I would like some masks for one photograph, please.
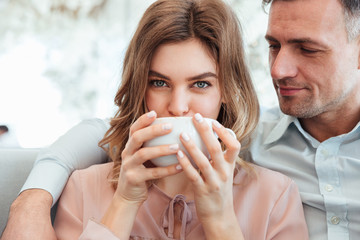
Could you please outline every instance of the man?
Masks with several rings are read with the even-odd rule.
[[[360,99],[360,0],[273,0],[267,0],[263,4],[271,4],[269,15],[269,23],[266,38],[270,46],[269,58],[271,73],[281,110],[285,115],[277,109],[266,112],[263,116],[251,146],[249,155],[255,163],[281,172],[293,178],[299,187],[304,205],[304,209],[311,239],[317,240],[328,239],[358,239],[360,235],[360,193],[357,189],[360,170]],[[12,206],[8,225],[2,239],[39,239],[56,239],[51,229],[51,224],[48,218],[52,199],[56,200],[58,196],[53,197],[45,190],[28,190],[21,193]],[[46,224],[35,229],[33,225],[19,222],[24,216]],[[34,218],[34,212],[27,214],[29,210],[38,208],[42,217]],[[92,129],[95,135],[101,133],[100,129]],[[64,139],[73,140],[68,134]],[[44,201],[37,204],[35,198]],[[19,238],[15,237],[22,233],[26,233]],[[24,203],[28,207],[21,207]]]
[[[302,199],[310,236],[313,240],[332,239],[360,239],[360,192],[356,190],[360,179],[360,39],[360,1],[340,0],[263,0],[264,4],[272,2],[269,14],[268,30],[265,37],[269,44],[269,60],[271,74],[282,114],[276,110],[265,113],[259,126],[258,133],[251,147],[251,157],[255,163],[288,175],[298,184]]]

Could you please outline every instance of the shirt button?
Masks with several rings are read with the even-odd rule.
[[[336,216],[332,216],[334,217],[331,217],[331,223],[335,225],[339,224],[340,220],[340,218]]]
[[[332,192],[333,190],[333,186],[329,184],[328,184],[325,186],[325,190],[328,192]]]
[[[327,150],[323,149],[322,148],[321,153],[322,155],[327,156],[329,153]]]

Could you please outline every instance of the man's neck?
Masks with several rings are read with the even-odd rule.
[[[360,119],[360,108],[352,109],[352,111],[347,110],[332,112],[326,112],[312,118],[304,118],[299,120],[304,130],[307,132],[320,142],[322,142],[332,137],[338,136],[349,132],[359,123]]]

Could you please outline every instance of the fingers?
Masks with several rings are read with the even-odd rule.
[[[212,126],[209,126],[208,122],[199,114],[195,114],[193,121],[195,126],[206,146],[211,157],[211,163],[209,160],[186,133],[182,133],[180,139],[189,154],[198,167],[202,174],[204,181],[211,182],[213,181],[215,174],[225,179],[228,175],[232,174],[234,165],[240,150],[240,143],[229,131],[216,121],[212,121]],[[178,154],[178,159],[188,177],[194,182],[199,182],[201,178],[197,171],[188,160],[187,156],[180,152]],[[225,154],[223,151],[220,143],[213,133],[215,132],[223,142],[226,148]]]
[[[130,128],[130,136],[135,132],[138,130],[150,125],[155,119],[156,119],[157,115],[155,111],[151,111],[145,114],[144,114],[138,118]]]
[[[225,158],[226,161],[230,163],[234,162],[238,155],[240,150],[240,142],[227,130],[231,130],[225,128],[218,122],[216,120],[212,121],[212,127],[210,127],[200,114],[196,113],[194,117],[195,121],[193,121],[195,126],[197,129],[209,152],[212,160],[214,161],[214,167],[217,168],[221,163],[221,159]],[[226,147],[226,151],[225,156],[222,150],[220,143],[216,137],[215,137],[213,133],[214,131],[222,141]]]
[[[168,166],[164,167],[148,168],[142,167],[144,168],[134,168],[127,170],[125,170],[127,167],[125,166],[121,166],[124,168],[125,179],[126,177],[126,182],[130,183],[133,185],[137,185],[137,184],[146,182],[146,181],[159,179],[172,175],[176,174],[182,171],[182,167],[178,164]]]
[[[187,156],[180,150],[179,150],[177,154],[177,158],[183,170],[190,181],[198,188],[203,185],[204,182],[199,173],[194,167],[191,163]]]
[[[153,147],[144,147],[139,149],[133,156],[134,160],[130,162],[132,162],[132,164],[137,165],[142,164],[148,160],[154,159],[162,156],[171,155],[175,155],[179,149],[179,145],[177,144],[172,144],[170,145],[165,145]]]
[[[209,125],[199,113],[196,113],[194,117],[195,121],[193,121],[194,124],[201,137],[202,141],[203,140],[210,155],[212,160],[214,161],[217,159],[219,159],[223,158],[223,154],[222,149],[220,143],[216,137],[215,136],[211,125],[210,127]]]
[[[225,160],[229,162],[230,163],[234,162],[237,158],[239,154],[241,147],[241,145],[239,141],[225,128],[219,123],[217,121],[213,121],[213,129],[218,136],[222,141],[226,147],[226,152],[225,150],[224,156]]]
[[[130,136],[123,153],[126,155],[131,155],[135,153],[143,144],[145,142],[156,137],[164,135],[172,131],[172,125],[167,123],[150,126],[152,122],[156,119],[156,112],[152,111],[143,115],[137,120],[133,124],[130,129]]]

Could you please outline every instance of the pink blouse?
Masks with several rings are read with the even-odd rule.
[[[258,166],[253,167],[259,176],[251,178],[242,170],[235,176],[233,190],[235,211],[245,239],[258,240],[265,239],[288,240],[304,240],[308,239],[308,234],[298,189],[294,182],[284,175]],[[112,199],[114,191],[107,179],[113,163],[90,166],[88,169],[75,171],[70,178],[61,196],[54,225],[58,239],[62,240],[83,239],[100,239],[115,240],[119,239],[108,229],[99,223],[106,211]],[[198,221],[194,201],[187,201],[183,195],[177,195],[173,198],[168,196],[154,184],[149,187],[148,198],[139,210],[132,230],[130,239],[142,240],[159,239],[173,239],[174,218],[180,219],[182,223],[180,239],[206,239],[201,223]]]

